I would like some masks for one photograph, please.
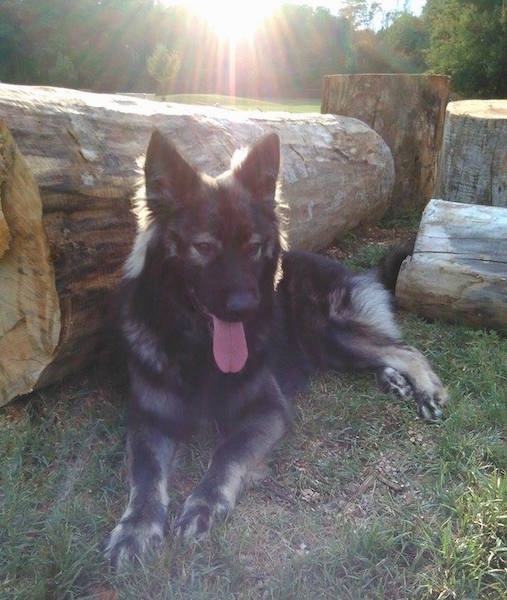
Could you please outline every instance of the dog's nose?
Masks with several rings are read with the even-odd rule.
[[[234,319],[241,320],[247,316],[248,314],[257,309],[259,302],[257,294],[252,291],[239,291],[233,293],[228,296],[226,304],[226,309],[229,317]]]

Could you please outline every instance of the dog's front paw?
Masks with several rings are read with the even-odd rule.
[[[376,372],[376,377],[379,388],[386,393],[391,392],[404,399],[413,398],[413,392],[412,387],[405,377],[395,369],[391,367],[386,367]]]
[[[447,402],[448,398],[447,392],[426,358],[415,348],[408,346],[394,346],[387,353],[386,365],[377,373],[377,378],[381,386],[397,393],[403,397],[412,396],[416,399],[418,416],[431,422],[438,422],[442,420],[443,408]]]
[[[164,527],[158,522],[138,522],[126,520],[118,523],[106,541],[105,546],[104,553],[112,568],[116,570],[120,570],[131,563],[144,560],[150,556],[153,552],[162,542],[164,535]]]
[[[441,422],[443,415],[443,408],[447,402],[448,398],[447,392],[440,383],[439,387],[427,390],[414,389],[417,405],[418,416],[430,422]]]
[[[199,541],[205,538],[211,528],[213,521],[213,516],[209,506],[205,504],[196,504],[191,507],[184,509],[176,523],[176,534],[186,542]]]
[[[448,400],[448,394],[439,378],[427,363],[427,367],[423,372],[424,376],[420,376],[411,381],[412,386],[417,405],[417,412],[420,417],[430,422],[441,422],[443,415],[443,408],[446,404]]]
[[[217,517],[221,518],[225,516],[229,510],[229,505],[225,502],[211,500],[201,496],[195,495],[191,495],[186,500],[181,514],[175,523],[176,534],[186,542],[200,541],[207,536],[214,522]]]

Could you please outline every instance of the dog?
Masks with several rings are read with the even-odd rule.
[[[427,420],[440,420],[447,395],[442,383],[419,351],[403,343],[391,309],[391,295],[372,272],[355,276],[339,263],[321,255],[284,250],[283,209],[279,191],[280,140],[276,134],[267,134],[247,149],[234,153],[230,169],[215,178],[197,172],[159,130],[153,131],[146,154],[144,191],[137,205],[138,233],[124,269],[118,312],[131,385],[127,421],[127,459],[130,494],[127,508],[106,542],[105,554],[114,568],[145,558],[164,539],[169,505],[169,480],[178,446],[190,437],[205,419],[216,424],[222,438],[200,483],[185,501],[174,531],[186,541],[202,539],[215,521],[231,512],[250,472],[265,459],[287,431],[292,418],[292,398],[314,372],[324,369],[370,369],[376,373],[380,385],[404,397],[414,397],[419,415]]]

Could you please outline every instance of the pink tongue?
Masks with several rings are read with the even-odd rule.
[[[242,322],[225,322],[212,315],[213,321],[213,352],[216,363],[220,370],[225,373],[238,373],[244,366],[248,357],[248,351]]]

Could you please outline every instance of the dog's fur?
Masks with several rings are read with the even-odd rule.
[[[318,255],[284,251],[277,185],[279,166],[279,140],[275,134],[265,136],[249,149],[236,154],[229,170],[215,179],[201,174],[188,164],[159,131],[153,132],[145,161],[145,194],[138,207],[139,231],[125,268],[119,312],[130,376],[131,390],[127,428],[127,448],[130,489],[129,505],[107,541],[106,554],[115,567],[144,556],[164,538],[169,502],[169,479],[178,445],[195,431],[204,418],[215,422],[223,437],[202,480],[186,501],[174,529],[186,540],[199,539],[207,533],[215,519],[231,511],[250,471],[267,456],[286,431],[291,419],[291,398],[316,369],[373,369],[381,386],[405,396],[414,395],[420,417],[439,420],[447,394],[427,361],[417,350],[402,343],[390,306],[390,295],[372,273],[354,275],[337,262]]]

